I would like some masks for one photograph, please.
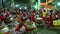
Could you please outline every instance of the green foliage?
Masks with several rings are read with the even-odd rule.
[[[15,2],[26,3],[31,2],[28,0],[14,0]]]

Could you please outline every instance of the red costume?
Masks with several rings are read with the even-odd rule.
[[[22,20],[25,21],[26,21],[26,14],[27,13],[23,12]]]
[[[33,12],[32,12],[31,21],[33,21],[34,23],[35,19],[34,17],[35,13]]]
[[[4,33],[7,34],[9,34],[9,32]]]
[[[18,12],[18,19],[20,23],[20,25],[19,23],[16,27],[16,31],[20,31],[20,30],[22,27],[24,25],[24,27],[27,27],[23,24],[22,26],[22,24],[20,20],[21,20],[20,13],[21,12]],[[23,15],[26,16],[25,12]],[[26,30],[25,31],[26,33]]]
[[[43,17],[43,22],[46,23],[46,17]]]
[[[43,13],[43,21],[45,24],[47,19],[46,18],[46,14],[48,13],[44,12]]]
[[[58,16],[60,20],[60,13],[58,13]]]
[[[1,25],[4,19],[4,16],[0,15],[0,25]]]
[[[20,12],[18,10],[18,15],[20,15]]]
[[[8,11],[6,11],[6,17],[8,17],[9,13],[8,15]]]
[[[48,26],[48,28],[52,25],[53,21],[53,14],[51,12],[49,19],[50,20]]]
[[[24,11],[23,16],[26,16],[26,13]]]

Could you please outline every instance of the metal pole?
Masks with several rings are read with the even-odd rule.
[[[4,4],[3,0],[2,1],[2,6],[4,9]]]

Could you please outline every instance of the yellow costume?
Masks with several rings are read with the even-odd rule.
[[[47,13],[48,12],[43,12],[43,17],[46,17]]]

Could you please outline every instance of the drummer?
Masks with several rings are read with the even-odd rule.
[[[4,20],[4,10],[0,11],[0,26]]]
[[[43,22],[46,24],[47,19],[46,18],[47,13],[44,9],[42,13],[43,15]]]
[[[60,11],[58,11],[58,17],[60,20]]]
[[[49,22],[47,26],[47,28],[51,27],[53,24],[52,25],[53,21],[53,17],[52,10],[50,10]]]
[[[19,30],[23,27],[21,26],[27,27],[23,24],[25,24],[26,18],[26,12],[23,12],[21,17],[20,11],[19,10],[18,13],[19,16],[18,17],[19,23],[16,27],[16,31],[21,31]],[[26,30],[25,29],[25,31],[26,31]]]
[[[31,21],[34,22],[35,22],[35,10],[34,10],[31,15]]]

